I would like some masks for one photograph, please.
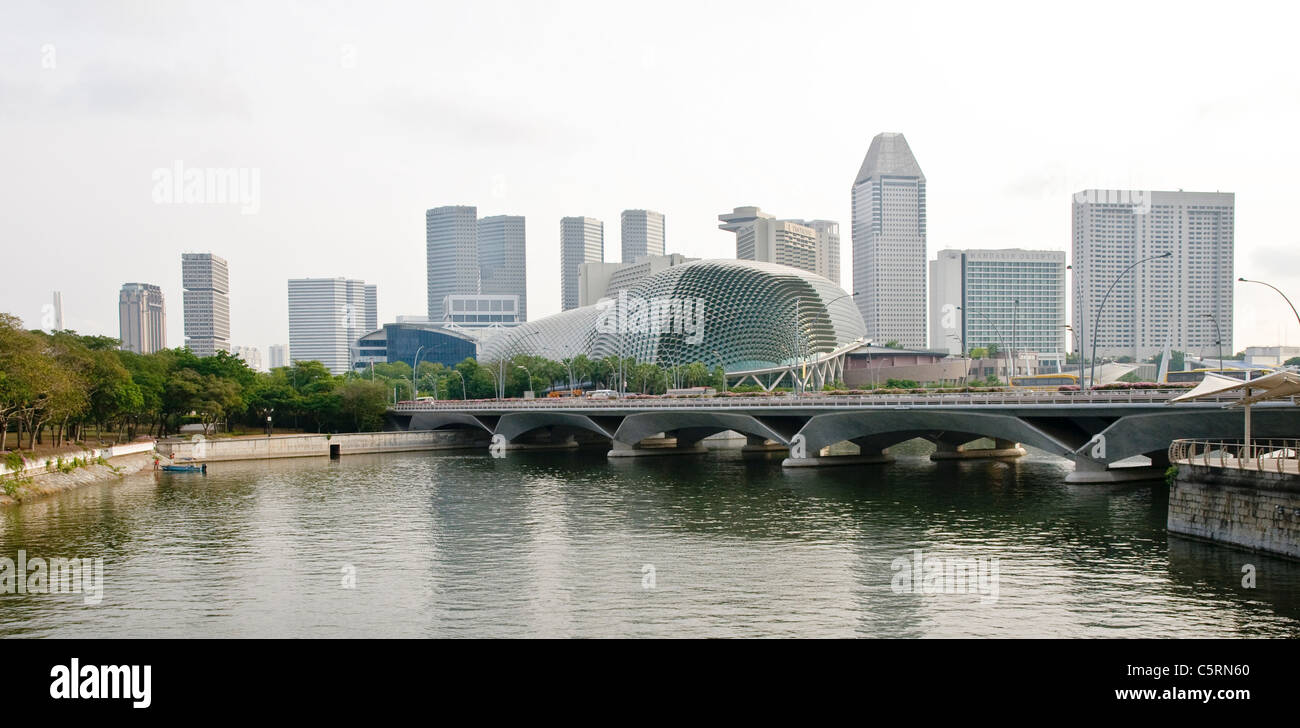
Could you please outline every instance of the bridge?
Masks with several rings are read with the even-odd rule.
[[[610,458],[702,453],[701,439],[730,430],[746,436],[746,452],[789,450],[784,467],[817,467],[891,462],[889,447],[919,437],[937,445],[932,459],[998,458],[1025,455],[1024,444],[1073,461],[1075,468],[1067,482],[1098,483],[1160,477],[1169,463],[1169,446],[1176,439],[1230,439],[1244,436],[1242,412],[1225,408],[1230,399],[1168,404],[1168,400],[1182,391],[1128,390],[1079,392],[995,392],[991,393],[747,396],[692,398],[666,398],[490,400],[398,403],[388,410],[388,426],[393,429],[477,428],[489,434],[494,455],[510,449],[574,446],[579,440],[610,444]],[[1300,434],[1300,409],[1288,400],[1252,406],[1253,437],[1284,438]],[[830,446],[847,442],[858,446],[857,455],[830,455]],[[1116,466],[1136,456],[1149,457],[1150,467]],[[976,448],[975,441],[993,440],[993,447]]]

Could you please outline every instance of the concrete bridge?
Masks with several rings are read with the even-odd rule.
[[[785,467],[812,467],[890,462],[889,447],[919,437],[937,445],[933,460],[1021,456],[1024,444],[1074,461],[1075,469],[1068,482],[1111,482],[1164,476],[1170,443],[1179,438],[1224,439],[1244,436],[1242,412],[1225,408],[1228,400],[1168,404],[1168,399],[1182,391],[1097,391],[838,396],[822,395],[751,397],[500,400],[401,403],[388,410],[389,427],[396,429],[476,428],[490,434],[494,454],[516,448],[573,447],[580,441],[609,443],[611,458],[701,453],[700,440],[719,432],[734,431],[747,437],[747,452],[788,450]],[[1300,409],[1288,401],[1252,406],[1253,437],[1282,438],[1300,435]],[[856,444],[858,455],[828,455],[829,446],[845,442]],[[1151,458],[1151,467],[1119,467],[1115,464],[1139,455]],[[974,441],[993,439],[993,448],[972,448]]]

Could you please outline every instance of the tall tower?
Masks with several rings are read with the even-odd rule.
[[[624,210],[621,215],[621,262],[631,263],[644,256],[662,256],[665,252],[665,216],[661,213],[648,210]]]
[[[149,354],[166,348],[166,330],[164,297],[160,288],[155,285],[140,283],[127,283],[122,286],[119,296],[119,316],[121,349],[141,354]]]
[[[520,321],[526,320],[527,314],[526,251],[525,218],[521,216],[498,215],[483,218],[478,221],[478,247],[480,284],[478,293],[489,295],[517,295],[518,305],[517,315]]]
[[[292,279],[288,281],[289,348],[293,361],[320,361],[334,374],[346,373],[358,358],[356,351],[359,339],[365,334],[378,329],[374,307],[377,288],[362,281],[340,278]]]
[[[443,316],[443,300],[448,294],[478,294],[480,282],[480,264],[478,248],[478,230],[477,209],[473,206],[446,206],[426,210],[426,244],[427,300],[428,315],[431,320],[441,320]]]
[[[185,344],[196,355],[201,357],[212,356],[218,351],[230,352],[230,321],[228,264],[226,260],[209,253],[184,253],[182,257],[182,271]]]
[[[595,218],[581,217],[563,217],[561,221],[561,283],[562,311],[577,308],[580,304],[579,274],[580,266],[585,263],[600,263],[604,261],[603,222]]]
[[[853,290],[859,293],[856,299],[867,328],[867,335],[879,343],[895,340],[904,347],[923,348],[926,344],[926,180],[903,135],[899,133],[881,133],[873,139],[852,187]]]

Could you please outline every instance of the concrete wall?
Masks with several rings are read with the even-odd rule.
[[[157,447],[159,452],[179,461],[202,461],[245,460],[296,457],[328,457],[332,446],[338,446],[340,455],[463,448],[468,447],[487,447],[489,437],[487,433],[464,430],[418,431],[335,434],[331,435],[321,434],[219,439],[176,442],[160,442]]]
[[[1180,464],[1177,477],[1170,491],[1167,528],[1171,532],[1300,559],[1300,476]]]
[[[34,472],[44,472],[55,466],[60,459],[65,462],[78,458],[92,461],[100,457],[107,459],[131,454],[151,452],[156,448],[154,441],[121,444],[105,448],[93,448],[80,451],[29,459],[24,456],[24,467],[19,472],[23,474],[30,474]],[[12,473],[4,463],[0,463],[0,478]]]

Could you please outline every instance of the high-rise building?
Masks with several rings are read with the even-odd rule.
[[[479,256],[477,208],[473,206],[446,206],[426,210],[426,232],[427,298],[428,315],[431,320],[441,320],[443,315],[442,305],[446,296],[454,294],[479,294],[481,265]]]
[[[828,220],[779,220],[755,206],[736,207],[733,212],[719,215],[719,229],[736,233],[737,259],[779,263],[819,274],[837,283],[839,279],[839,224]]]
[[[215,355],[216,351],[230,352],[230,319],[228,266],[226,259],[207,253],[184,253],[182,257],[182,272],[185,345],[196,355],[202,357]]]
[[[273,344],[268,347],[268,361],[269,369],[275,369],[289,365],[289,354],[287,345],[283,344]]]
[[[1073,328],[1079,333],[1085,356],[1091,358],[1094,337],[1098,356],[1130,356],[1140,360],[1162,352],[1167,344],[1174,350],[1217,354],[1216,342],[1221,341],[1224,351],[1233,351],[1234,220],[1235,200],[1234,193],[1124,190],[1086,190],[1075,194],[1072,205],[1073,279]],[[1098,325],[1097,312],[1104,298],[1105,302]],[[1169,256],[1138,262],[1167,253]]]
[[[264,371],[261,351],[257,347],[249,346],[235,346],[232,353],[236,356],[242,359],[249,368],[255,371]]]
[[[662,256],[665,252],[665,219],[663,214],[655,211],[635,209],[621,212],[621,262],[634,262],[639,258],[647,256]]]
[[[583,217],[563,217],[561,221],[561,284],[562,310],[569,310],[580,306],[579,278],[579,267],[586,263],[600,263],[604,261],[603,222],[595,218]]]
[[[63,317],[62,295],[60,291],[54,291],[52,305],[52,330],[63,330],[64,326]]]
[[[288,280],[289,347],[293,361],[319,361],[336,375],[349,370],[356,355],[355,345],[362,335],[378,328],[374,286],[368,286],[362,281],[339,277],[294,279]]]
[[[517,315],[525,321],[527,316],[527,299],[525,218],[521,216],[498,215],[482,218],[478,221],[479,293],[486,295],[515,296],[518,302]]]
[[[121,349],[141,354],[149,354],[166,348],[166,324],[164,296],[159,286],[142,283],[127,283],[122,286],[119,296],[119,317]]]
[[[903,135],[898,133],[881,133],[874,138],[852,186],[852,223],[853,289],[870,337],[878,343],[896,341],[904,347],[922,348],[926,342],[926,180]]]
[[[448,296],[444,303],[444,316],[443,321],[463,327],[493,327],[517,325],[525,321],[518,298],[514,295],[494,294],[457,294]]]
[[[1019,360],[1022,354],[1035,354],[1036,368],[1060,371],[1063,364],[1066,342],[1066,254],[1062,251],[1009,249],[983,250],[947,250],[940,250],[930,264],[930,349],[955,354],[969,353],[972,349],[994,346]],[[1017,371],[1029,371],[1022,364]]]

